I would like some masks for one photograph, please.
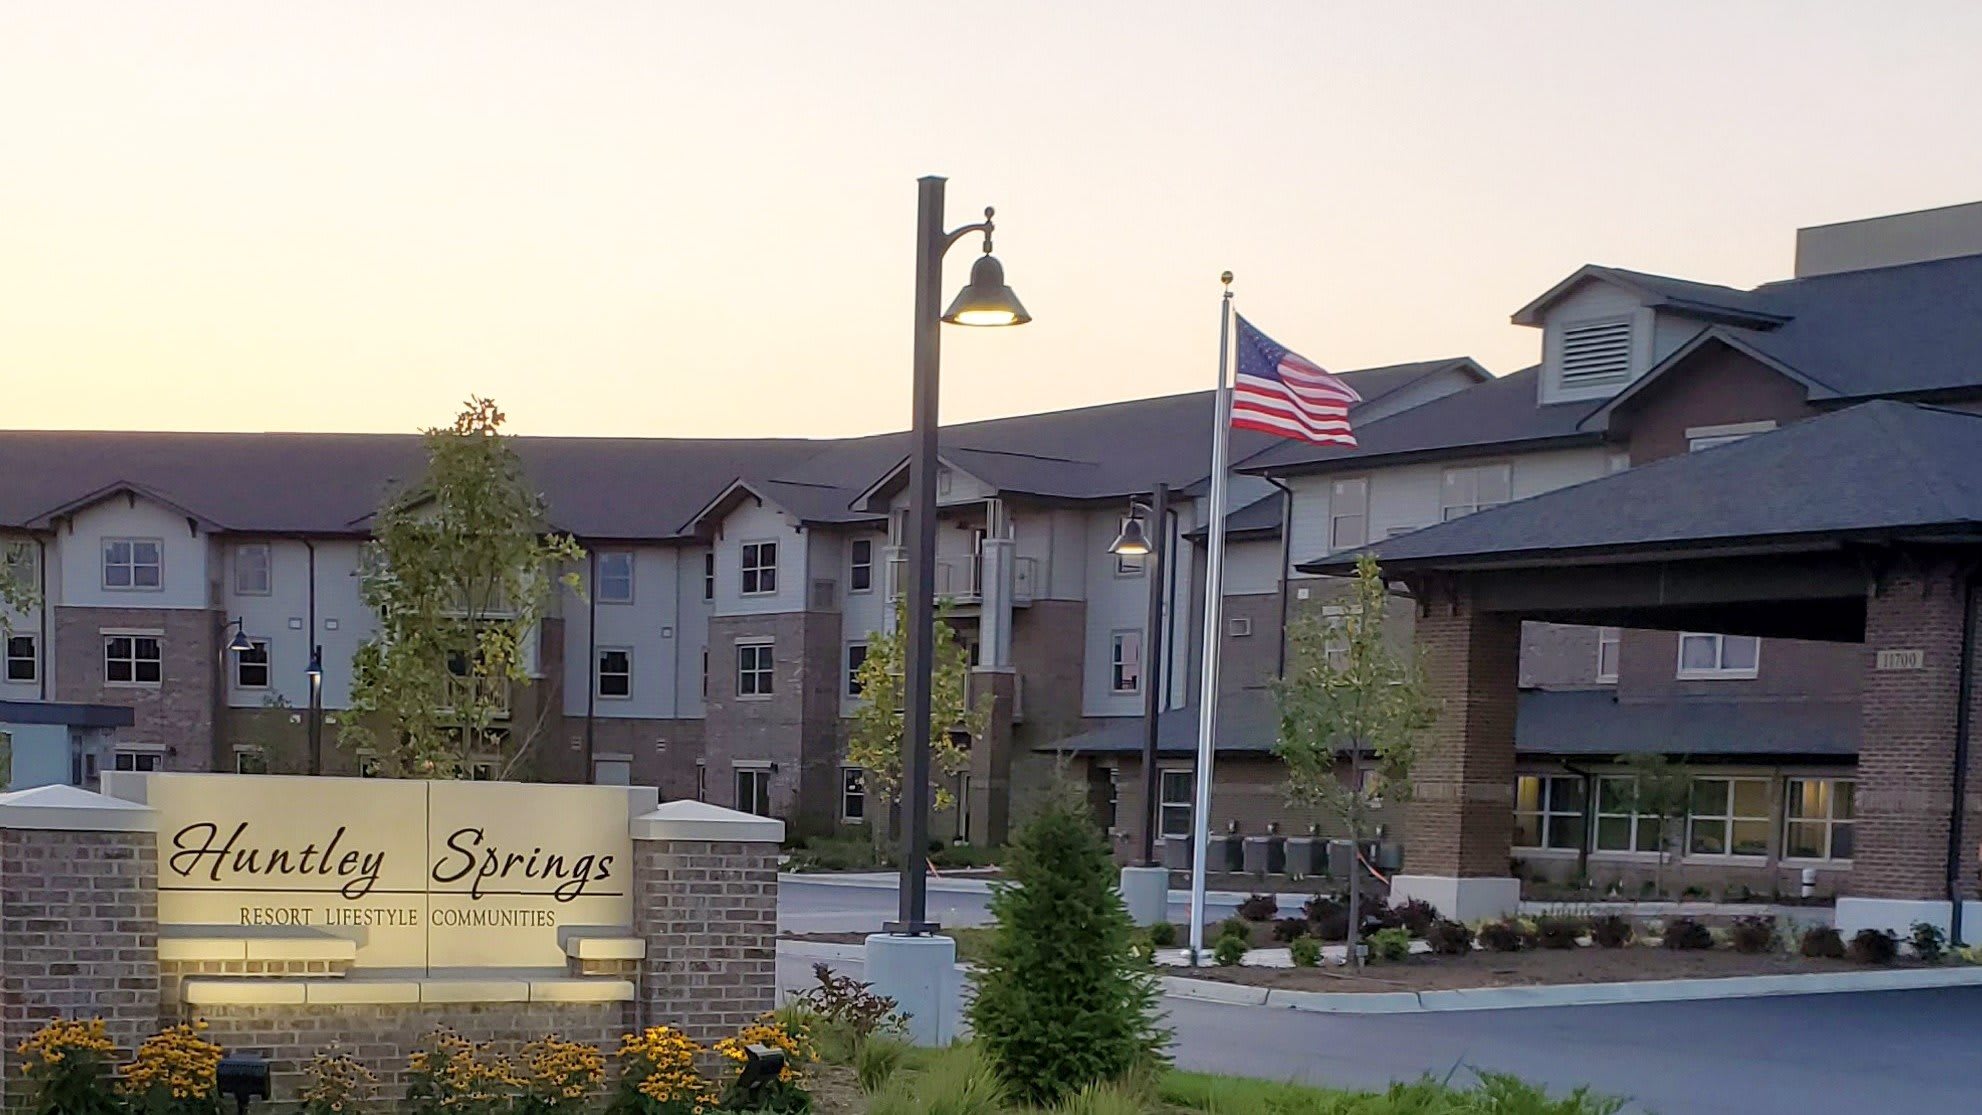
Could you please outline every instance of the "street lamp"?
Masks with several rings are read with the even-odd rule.
[[[322,771],[322,756],[321,737],[323,713],[322,700],[322,682],[323,674],[321,645],[313,645],[306,671],[309,689],[308,732],[309,772],[313,775],[320,775]]]
[[[1158,764],[1158,737],[1163,669],[1166,647],[1163,618],[1163,588],[1170,509],[1168,485],[1159,483],[1154,488],[1150,504],[1131,501],[1130,514],[1108,552],[1121,557],[1143,557],[1147,588],[1147,614],[1145,632],[1145,662],[1143,670],[1142,817],[1137,861],[1121,870],[1121,889],[1130,913],[1139,925],[1168,921],[1168,872],[1156,860],[1154,844],[1158,820],[1159,777]],[[1142,513],[1147,513],[1151,527],[1145,530]]]
[[[255,644],[244,634],[244,623],[242,619],[237,618],[229,621],[234,633],[225,648],[228,653],[239,655],[252,652]]]

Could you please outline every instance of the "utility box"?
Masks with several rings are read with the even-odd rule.
[[[1286,872],[1286,838],[1276,835],[1245,837],[1243,845],[1243,867],[1247,873],[1259,875],[1282,874]]]

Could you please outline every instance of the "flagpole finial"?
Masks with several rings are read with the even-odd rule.
[[[1230,270],[1226,270],[1221,273],[1220,280],[1224,286],[1229,287],[1233,281],[1234,277]]]

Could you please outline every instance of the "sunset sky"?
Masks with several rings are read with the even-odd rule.
[[[0,0],[0,425],[17,428],[405,430],[446,420],[470,391],[501,401],[518,432],[613,435],[841,435],[906,424],[915,176],[949,175],[952,225],[999,207],[998,254],[1036,321],[1020,330],[945,330],[945,418],[966,420],[1199,388],[1214,374],[1217,273],[1232,268],[1242,311],[1281,342],[1334,369],[1469,353],[1501,373],[1532,363],[1538,338],[1507,315],[1580,264],[1593,261],[1743,286],[1788,275],[1794,227],[1982,198],[1982,113],[1975,68],[1982,4],[1794,2],[1524,3],[1151,2],[541,3],[95,3]],[[962,283],[972,251],[953,252],[946,288]]]

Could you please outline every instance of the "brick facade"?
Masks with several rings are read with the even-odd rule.
[[[1476,612],[1462,588],[1425,594],[1416,626],[1417,643],[1423,654],[1428,688],[1441,710],[1424,739],[1415,774],[1415,797],[1408,810],[1408,829],[1412,835],[1407,868],[1412,875],[1496,877],[1509,873],[1512,835],[1512,790],[1515,771],[1515,722],[1521,626],[1516,616]]]
[[[776,1004],[777,847],[773,842],[635,841],[635,935],[646,939],[647,955],[637,987],[637,1017],[641,1025],[669,1024],[704,1043],[732,1032]]]
[[[839,702],[843,676],[840,615],[832,612],[795,612],[713,618],[709,630],[709,673],[704,735],[710,801],[727,807],[748,808],[734,800],[733,772],[738,763],[772,763],[770,811],[802,832],[829,831],[836,817]],[[768,696],[744,696],[737,693],[737,645],[762,639],[772,641],[774,665],[773,690]]]
[[[52,649],[54,660],[52,696],[56,701],[127,706],[134,710],[134,725],[117,731],[117,741],[163,746],[168,749],[166,765],[173,770],[204,771],[216,765],[215,748],[221,746],[214,731],[223,618],[218,611],[200,609],[92,608],[60,606],[54,609]],[[105,630],[159,632],[162,678],[158,686],[114,685],[105,681]]]

